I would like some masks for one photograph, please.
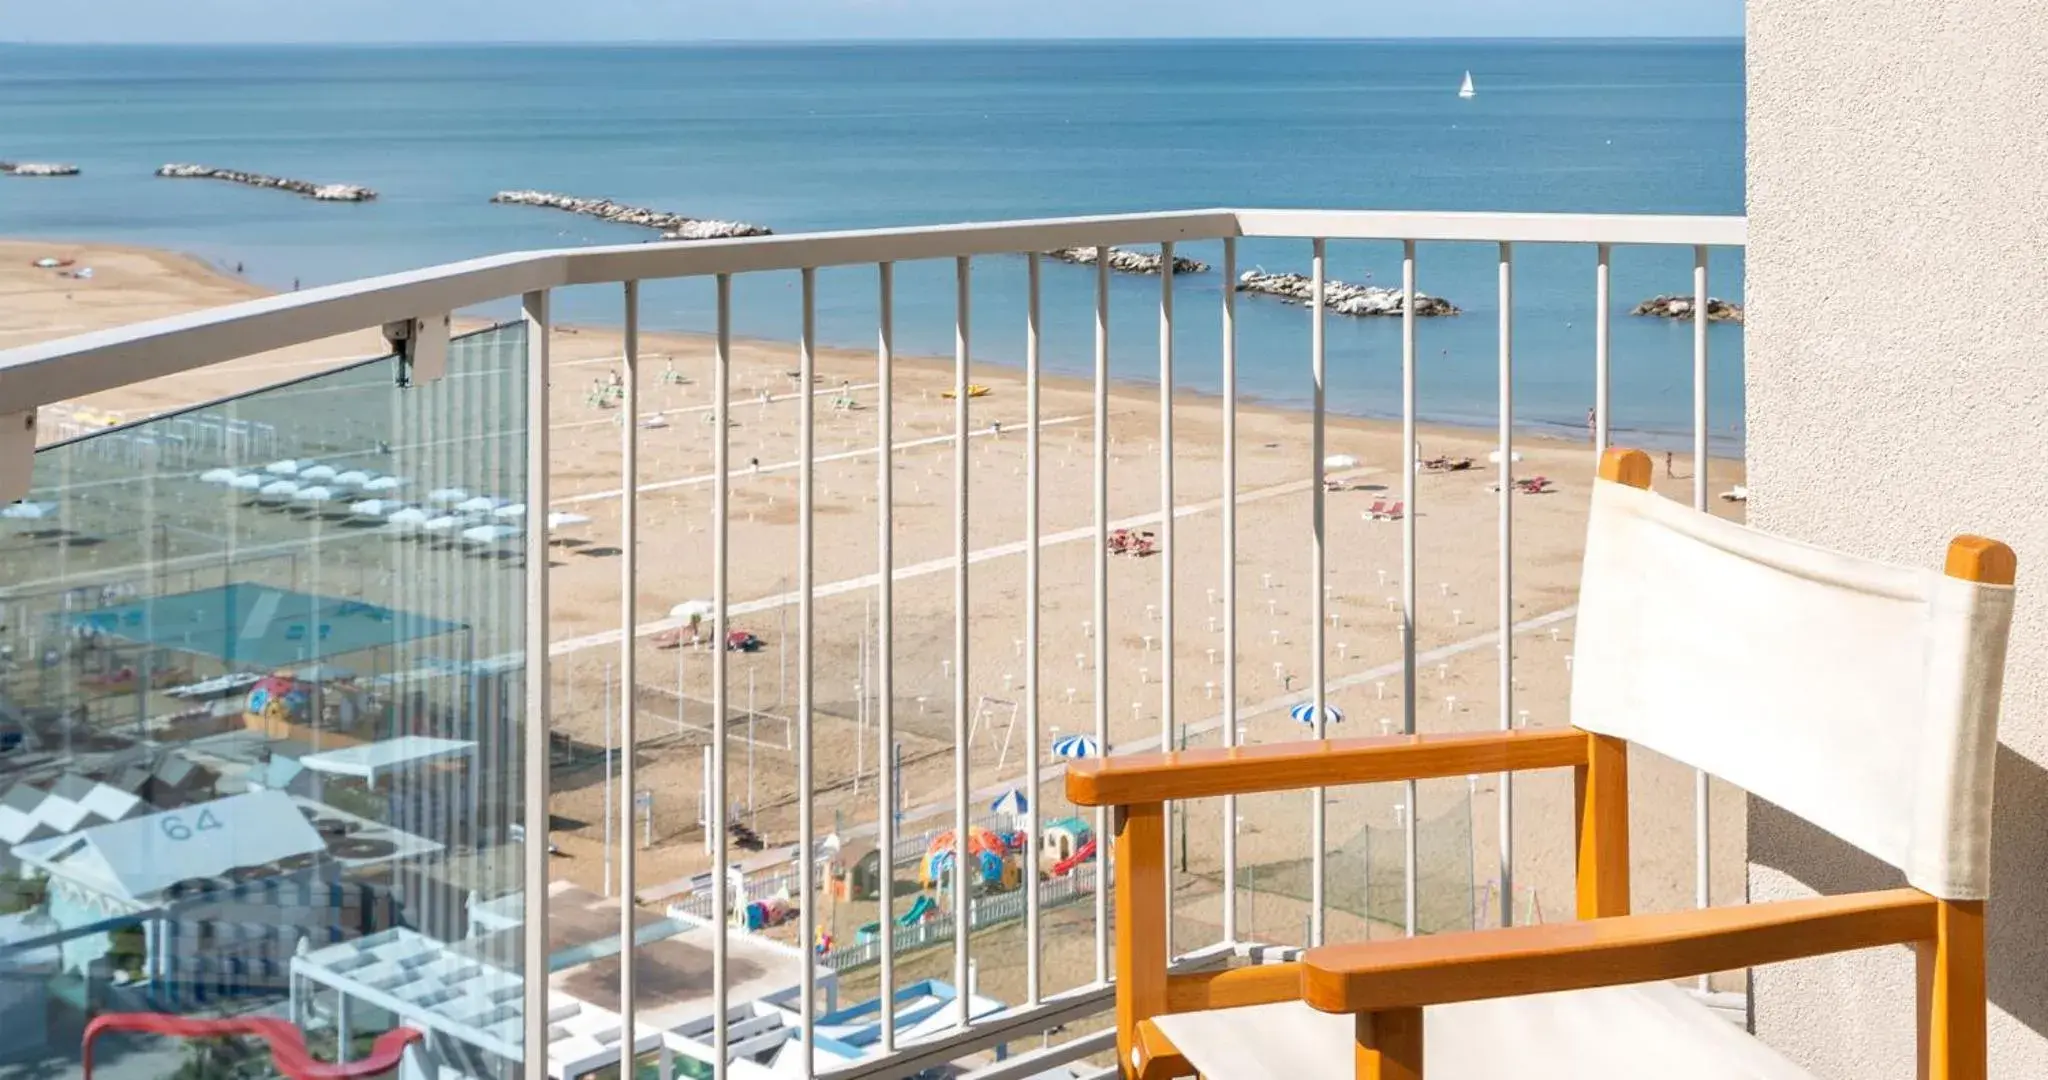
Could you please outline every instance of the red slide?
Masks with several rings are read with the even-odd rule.
[[[153,1013],[116,1013],[97,1016],[88,1023],[83,1034],[83,1080],[92,1080],[93,1044],[98,1036],[109,1031],[140,1032],[190,1039],[239,1035],[258,1036],[268,1043],[274,1064],[289,1080],[352,1080],[386,1073],[396,1068],[407,1046],[424,1038],[420,1031],[399,1027],[379,1036],[367,1058],[346,1064],[322,1062],[313,1058],[307,1049],[302,1031],[287,1021],[276,1017],[199,1018]]]
[[[1091,837],[1068,857],[1055,864],[1051,869],[1051,873],[1056,876],[1063,876],[1081,864],[1093,859],[1096,852],[1096,840]]]

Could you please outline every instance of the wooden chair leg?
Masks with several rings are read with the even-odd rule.
[[[1984,925],[1983,902],[1942,901],[1939,907],[1936,939],[1917,946],[1919,1080],[1987,1080],[1988,1062]]]
[[[1137,1080],[1140,1074],[1141,1047],[1137,1030],[1140,1023],[1166,1011],[1168,957],[1164,921],[1166,905],[1166,859],[1163,804],[1153,803],[1118,808],[1113,856],[1116,931],[1117,1023],[1120,1070],[1125,1077]]]
[[[1424,1018],[1422,1008],[1401,1008],[1357,1015],[1355,1019],[1355,1080],[1423,1080]]]

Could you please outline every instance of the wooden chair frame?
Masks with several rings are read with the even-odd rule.
[[[1127,1080],[1194,1076],[1192,1065],[1151,1020],[1165,1014],[1300,1000],[1317,1009],[1356,1016],[1355,1075],[1361,1080],[1422,1080],[1424,1007],[1480,999],[1665,980],[1882,945],[1912,944],[1917,951],[1919,1076],[1925,1080],[1985,1080],[1987,1070],[1984,903],[1942,900],[1913,888],[1654,915],[1630,915],[1627,743],[1568,728],[1330,740],[1085,759],[1068,766],[1067,795],[1076,805],[1114,808],[1116,1014],[1119,1063]],[[1168,973],[1165,804],[1177,800],[1560,767],[1576,772],[1576,922],[1320,947],[1294,962],[1176,975]],[[1974,536],[1958,536],[1948,547],[1945,573],[1967,581],[2011,585],[2017,561],[2009,546]],[[1642,451],[1613,448],[1600,461],[1601,478],[1648,489],[1653,465]]]

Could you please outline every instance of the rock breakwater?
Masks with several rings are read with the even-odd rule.
[[[1324,299],[1328,309],[1339,314],[1354,316],[1396,316],[1402,314],[1405,294],[1399,289],[1357,285],[1327,279],[1324,283]],[[1313,280],[1309,276],[1291,273],[1276,274],[1253,270],[1242,274],[1235,286],[1237,290],[1275,296],[1290,303],[1309,304],[1313,293]],[[1461,311],[1447,300],[1416,292],[1416,317],[1456,316]]]
[[[1160,253],[1112,247],[1108,252],[1108,265],[1111,270],[1124,273],[1141,274],[1159,274],[1162,270],[1163,259]],[[1052,250],[1046,255],[1060,261],[1081,265],[1092,265],[1097,261],[1098,249],[1093,246]],[[1205,273],[1210,267],[1201,261],[1176,255],[1173,260],[1173,274]]]
[[[773,235],[769,228],[741,222],[693,218],[678,214],[618,203],[608,199],[588,198],[534,190],[510,190],[498,192],[489,200],[494,203],[540,207],[588,216],[604,221],[659,230],[663,239],[676,240],[716,239]]]
[[[24,177],[62,177],[78,175],[81,170],[77,165],[62,163],[25,162],[20,163],[0,161],[0,175]]]
[[[1632,315],[1679,319],[1692,319],[1696,300],[1693,296],[1659,295],[1636,305],[1632,310]],[[1709,322],[1728,322],[1743,323],[1744,311],[1741,305],[1709,296],[1707,303],[1707,317]]]
[[[202,165],[172,163],[157,168],[155,176],[167,178],[210,179],[291,192],[319,201],[360,202],[373,200],[378,196],[375,191],[359,185],[331,183],[326,184]]]

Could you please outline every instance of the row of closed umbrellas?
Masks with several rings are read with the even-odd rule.
[[[221,485],[231,490],[252,492],[262,499],[316,505],[347,501],[350,514],[360,519],[381,520],[402,533],[454,535],[473,543],[495,543],[523,534],[528,508],[525,503],[451,487],[432,489],[418,507],[384,493],[394,492],[410,484],[405,478],[319,464],[307,465],[288,460],[275,462],[256,472],[217,467],[200,474],[201,482]],[[549,512],[545,522],[548,532],[588,524],[588,516],[562,511]],[[355,498],[375,492],[375,498]]]

